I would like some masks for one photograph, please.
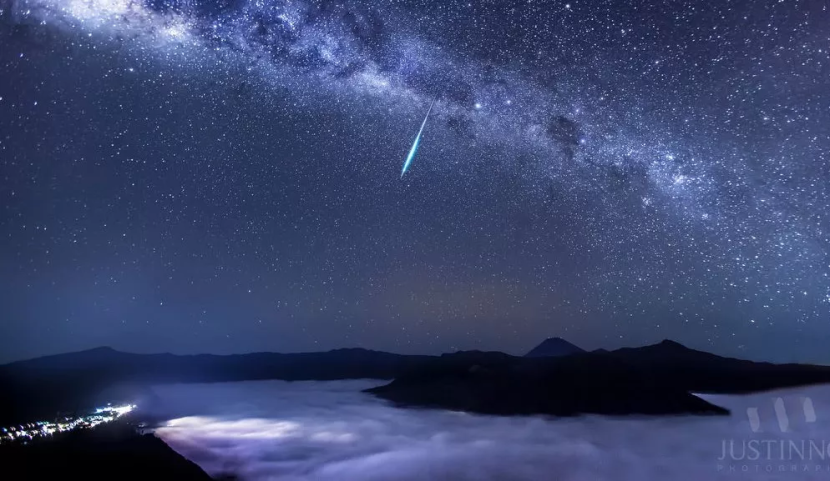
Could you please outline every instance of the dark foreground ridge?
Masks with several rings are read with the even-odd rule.
[[[496,353],[469,352],[442,356],[398,377],[390,384],[367,390],[373,394],[401,405],[442,408],[490,414],[546,414],[560,416],[587,414],[619,415],[728,414],[726,410],[701,399],[691,393],[711,393],[734,394],[830,382],[830,367],[791,364],[779,365],[727,358],[691,349],[670,340],[649,346],[539,358],[518,358]]]
[[[691,394],[680,386],[663,384],[648,372],[621,363],[609,356],[578,354],[557,359],[553,362],[529,362],[522,358],[504,358],[487,353],[478,353],[474,355],[450,355],[396,379],[390,384],[367,390],[371,393],[400,405],[441,408],[496,415],[523,415],[542,414],[558,416],[571,416],[583,414],[620,415],[671,415],[678,414],[719,415],[730,414],[727,410],[709,403]]]
[[[0,392],[13,394],[0,397],[0,426],[47,419],[61,412],[77,411],[110,402],[142,405],[142,401],[152,402],[152,385],[167,383],[218,382],[253,380],[330,380],[367,378],[393,380],[390,384],[370,390],[372,394],[403,405],[447,408],[481,413],[574,415],[584,413],[613,414],[722,414],[726,411],[701,400],[690,393],[742,393],[811,384],[830,382],[829,367],[791,364],[779,365],[727,358],[688,348],[670,340],[653,345],[609,351],[580,352],[544,357],[518,357],[500,353],[471,351],[439,356],[410,356],[360,349],[340,349],[326,352],[289,354],[263,353],[224,356],[212,355],[130,354],[106,348],[39,358],[0,366]],[[562,340],[552,343],[560,347],[570,344]]]
[[[98,480],[103,481],[120,480],[153,481],[160,480],[193,481],[211,481],[211,477],[195,464],[181,456],[152,434],[137,434],[131,426],[119,421],[109,424],[103,424],[93,428],[64,433],[53,438],[24,445],[17,444],[0,446],[0,464],[10,480]]]

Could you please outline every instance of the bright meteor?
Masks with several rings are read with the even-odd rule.
[[[429,108],[418,133],[403,166],[401,174],[401,179],[408,169],[417,151],[420,142],[421,136],[430,113],[434,105],[435,101],[434,99]]]

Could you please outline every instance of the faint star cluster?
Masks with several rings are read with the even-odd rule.
[[[403,352],[440,352],[459,347],[520,352],[553,334],[593,348],[637,344],[668,338],[726,354],[791,359],[829,362],[819,340],[830,338],[830,13],[827,3],[803,0],[727,0],[711,4],[682,0],[561,2],[518,0],[492,2],[221,0],[13,0],[0,4],[0,200],[0,272],[9,289],[0,296],[9,320],[1,328],[11,358],[104,344],[141,351],[220,352],[313,350],[354,345]],[[424,113],[434,99],[436,103],[412,169],[399,181],[399,170]]]

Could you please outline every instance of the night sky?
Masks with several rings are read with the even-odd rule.
[[[645,344],[667,338],[724,355],[779,361],[830,362],[830,2],[819,0],[472,1],[104,0],[0,0],[0,362],[104,345],[135,352],[214,353],[321,350],[355,346],[406,353],[433,353],[472,348],[522,354],[548,336],[560,336],[589,349]],[[433,99],[418,153],[402,179],[401,167]]]

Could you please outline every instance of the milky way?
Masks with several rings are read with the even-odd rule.
[[[14,0],[0,3],[0,162],[3,167],[0,272],[9,288],[0,298],[9,309],[4,348],[11,358],[104,343],[135,350],[211,351],[306,350],[354,345],[399,351],[437,352],[472,347],[521,352],[548,335],[560,335],[590,347],[611,347],[673,337],[694,346],[750,357],[828,361],[820,340],[830,338],[830,220],[830,5],[821,1],[631,2],[359,2],[99,0]],[[434,98],[429,137],[418,152],[418,166],[399,181],[400,159],[411,143],[411,132]]]

